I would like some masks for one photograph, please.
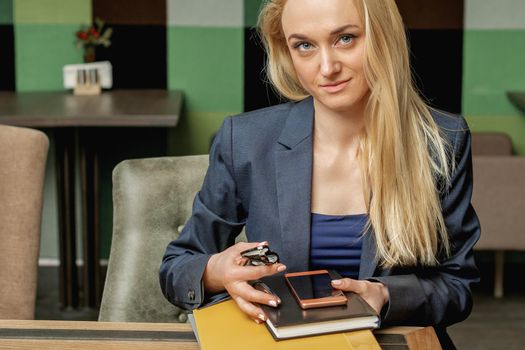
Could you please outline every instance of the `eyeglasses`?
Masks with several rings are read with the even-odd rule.
[[[241,252],[241,256],[247,259],[244,265],[258,266],[275,264],[279,262],[279,257],[277,253],[271,251],[267,245],[259,246],[254,248]]]

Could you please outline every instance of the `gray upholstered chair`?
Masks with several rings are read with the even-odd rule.
[[[49,144],[47,136],[38,130],[0,125],[0,302],[0,319],[34,319],[35,308],[40,238],[44,176]]]
[[[208,155],[196,156],[153,158],[122,161],[113,171],[113,199],[114,211],[112,244],[106,280],[100,310],[99,321],[139,322],[186,322],[186,314],[165,299],[160,289],[158,272],[163,253],[168,243],[177,237],[191,213],[193,198],[201,186],[208,163]]]
[[[480,220],[482,233],[480,239],[474,249],[495,251],[495,275],[494,294],[497,298],[503,296],[504,251],[525,251],[525,157],[512,155],[512,144],[510,139],[507,135],[499,133],[474,133],[472,142],[474,187],[472,202]]]

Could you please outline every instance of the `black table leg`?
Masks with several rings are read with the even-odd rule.
[[[91,129],[86,128],[80,130],[80,138],[79,142],[80,152],[80,171],[82,194],[82,204],[83,208],[82,212],[83,254],[84,259],[83,274],[83,282],[84,302],[85,306],[95,308],[99,306],[102,288],[101,284],[100,259],[100,239],[99,216],[99,195],[98,191],[99,187],[99,169],[98,158],[95,145],[96,135]]]
[[[64,308],[70,307],[77,308],[79,304],[78,287],[78,272],[76,266],[76,237],[75,214],[75,136],[76,129],[71,128],[57,128],[54,133],[56,162],[58,206],[59,222],[59,246],[60,260],[59,279],[60,297],[61,303]]]

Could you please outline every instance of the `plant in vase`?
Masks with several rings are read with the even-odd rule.
[[[101,46],[108,47],[112,44],[110,40],[112,33],[112,28],[106,27],[104,22],[99,18],[95,18],[95,24],[88,27],[83,26],[80,30],[76,32],[76,44],[77,48],[84,48],[84,62],[88,63],[95,61],[95,46]]]

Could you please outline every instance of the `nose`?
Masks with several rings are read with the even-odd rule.
[[[320,73],[325,77],[329,77],[341,71],[341,63],[337,58],[335,54],[328,49],[321,51]]]

